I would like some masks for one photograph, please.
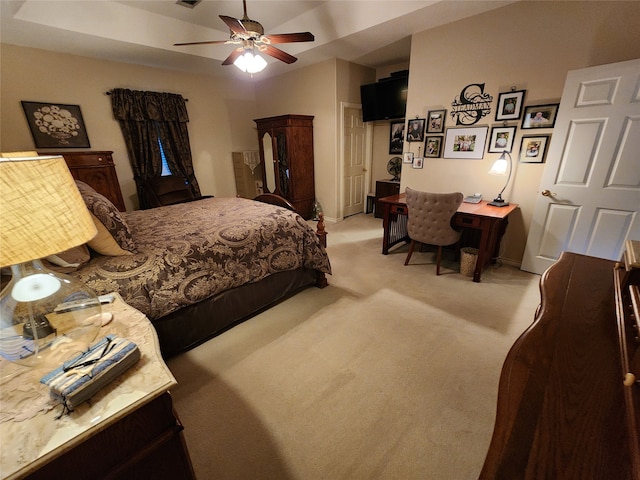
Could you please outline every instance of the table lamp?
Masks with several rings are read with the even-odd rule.
[[[512,169],[512,158],[509,153],[505,150],[501,155],[494,163],[488,173],[492,175],[505,175],[508,168],[508,176],[505,185],[502,189],[498,195],[493,201],[487,204],[498,207],[504,207],[509,205],[509,203],[502,199],[502,194],[508,185],[511,177]],[[507,162],[506,156],[508,156],[509,161]]]
[[[101,310],[100,303],[93,291],[74,278],[45,268],[40,259],[85,243],[94,237],[97,230],[62,156],[0,158],[0,267],[11,267],[11,279],[0,295],[0,355],[9,360],[29,367],[43,362],[57,366],[68,357],[86,350],[97,335]]]

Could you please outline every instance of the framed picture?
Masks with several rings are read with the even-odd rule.
[[[413,159],[413,163],[412,167],[416,169],[423,169],[424,159],[423,157],[416,157]]]
[[[512,91],[499,94],[496,112],[496,120],[498,121],[519,120],[521,115],[524,97],[526,90],[519,91]]]
[[[71,105],[43,102],[21,101],[22,105],[36,148],[91,148],[79,105]]]
[[[403,119],[399,121],[390,121],[390,135],[389,154],[402,154],[404,142],[404,133],[405,123]]]
[[[483,157],[488,130],[487,126],[482,127],[448,128],[446,131],[444,150],[444,158],[459,159],[482,159]]]
[[[409,164],[413,163],[414,156],[413,152],[405,152],[403,156],[403,163]]]
[[[526,106],[524,110],[524,116],[521,127],[522,129],[543,128],[552,128],[555,124],[559,104],[548,104],[546,105],[540,105]]]
[[[520,162],[525,163],[544,163],[547,150],[550,138],[550,135],[540,135],[536,136],[523,136],[521,142],[519,157]]]
[[[506,151],[511,152],[513,147],[514,138],[516,133],[516,129],[515,125],[510,127],[492,127],[489,143],[488,152],[491,153],[501,153],[506,150]]]
[[[428,120],[426,130],[427,133],[443,133],[446,116],[446,109],[441,110],[433,110],[428,112],[427,119]]]
[[[408,127],[407,134],[406,138],[407,142],[420,142],[424,141],[425,119],[415,118],[417,119],[410,119],[408,122]]]
[[[442,148],[442,144],[443,136],[427,136],[425,142],[425,157],[434,158],[439,158],[441,154]]]

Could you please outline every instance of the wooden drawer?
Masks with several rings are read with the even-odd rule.
[[[94,152],[64,152],[60,153],[42,152],[41,155],[60,155],[64,156],[66,163],[70,168],[75,167],[102,167],[108,165],[114,165],[111,151],[98,151]]]
[[[101,479],[122,480],[134,478],[148,478],[173,480],[194,478],[190,460],[182,435],[183,428],[173,410],[172,402],[169,392],[160,396],[50,462],[28,476],[27,480],[34,480],[60,478],[77,479]]]
[[[454,215],[452,223],[455,226],[463,227],[468,228],[481,228],[482,218],[477,216],[464,214],[465,213],[458,213]]]
[[[391,205],[390,211],[392,214],[396,214],[407,215],[408,211],[408,207],[405,205]]]

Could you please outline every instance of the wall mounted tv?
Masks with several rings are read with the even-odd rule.
[[[372,84],[361,85],[361,99],[363,119],[364,122],[379,120],[405,118],[408,84],[408,71],[401,71],[393,74],[389,77]]]

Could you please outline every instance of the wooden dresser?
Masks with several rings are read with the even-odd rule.
[[[383,218],[384,214],[384,207],[380,201],[380,199],[386,197],[394,195],[398,195],[400,192],[400,182],[391,180],[376,180],[375,197],[375,201],[374,216],[377,218]]]
[[[86,183],[91,186],[99,193],[103,195],[107,198],[121,211],[126,211],[112,156],[113,151],[74,151],[72,152],[37,152],[41,155],[63,155],[72,175],[75,179]]]
[[[640,414],[639,394],[640,360],[638,345],[638,299],[639,271],[611,261],[570,253],[563,253],[558,261],[545,272],[541,279],[541,302],[533,323],[513,345],[506,358],[500,378],[495,428],[480,479],[522,479],[613,480],[640,479],[640,463],[638,419]]]

